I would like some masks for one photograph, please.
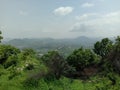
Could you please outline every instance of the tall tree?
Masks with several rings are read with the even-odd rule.
[[[0,30],[0,42],[1,44],[1,40],[4,38],[1,36],[2,32]]]
[[[118,36],[115,41],[115,43],[111,53],[109,55],[107,59],[110,61],[110,65],[114,66],[111,68],[115,68],[117,72],[119,72],[120,74],[120,36]]]
[[[51,75],[55,76],[55,78],[59,79],[61,76],[62,75],[65,73],[67,65],[67,63],[61,55],[56,51],[51,51],[49,52],[41,57],[41,58],[45,64],[48,68],[49,72],[49,74],[53,74]]]
[[[109,53],[112,49],[113,45],[112,41],[110,39],[106,38],[102,39],[101,41],[99,41],[94,44],[94,49],[93,49],[95,53],[99,55],[103,58],[105,58]]]

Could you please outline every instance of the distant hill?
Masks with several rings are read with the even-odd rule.
[[[83,47],[88,48],[92,48],[95,42],[101,39],[97,38],[90,38],[82,36],[80,37],[69,39],[58,39],[46,38],[40,39],[42,38],[38,39],[40,38],[27,39],[29,38],[21,39],[15,39],[4,42],[2,43],[6,44],[9,44],[17,47],[21,49],[24,48],[32,48],[39,51],[44,52],[48,51],[49,50],[57,50],[55,49],[59,50],[58,49],[62,51],[68,52],[74,49],[79,48],[82,46]]]

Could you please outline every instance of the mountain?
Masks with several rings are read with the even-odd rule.
[[[4,44],[9,44],[17,47],[21,49],[24,48],[32,48],[40,52],[45,52],[49,50],[57,50],[55,49],[59,50],[58,49],[65,52],[68,52],[74,49],[80,48],[81,46],[87,48],[92,48],[95,42],[99,40],[99,38],[90,38],[83,36],[80,37],[68,39],[60,39],[44,38],[40,39],[38,38],[34,38],[30,39],[26,38],[22,39],[15,39],[8,41],[4,42]]]

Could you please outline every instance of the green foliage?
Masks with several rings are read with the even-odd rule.
[[[116,84],[114,85],[112,85],[112,81],[107,77],[102,77],[98,76],[92,77],[88,80],[85,81],[74,79],[75,80],[67,78],[63,77],[62,77],[58,80],[54,80],[50,82],[47,82],[43,79],[41,79],[38,81],[37,82],[33,80],[34,81],[32,82],[30,80],[30,84],[31,82],[32,84],[29,85],[31,85],[30,87],[26,85],[26,89],[29,90],[119,90],[120,86],[118,85],[120,85],[120,81],[118,80],[120,80],[119,75],[114,74],[114,75],[116,78]],[[33,82],[37,84],[36,85],[35,87],[34,84],[33,86]]]
[[[18,59],[17,55],[12,55],[11,57],[10,55],[4,64],[4,67],[7,68],[11,66],[16,66],[18,63]]]
[[[114,48],[116,52],[120,52],[120,36],[118,36],[115,41],[115,43]]]
[[[116,39],[111,52],[110,52],[108,57],[106,58],[108,61],[104,62],[110,64],[108,65],[112,67],[108,69],[111,69],[116,72],[119,73],[120,73],[120,37],[119,35]],[[108,67],[108,66],[107,65],[107,67]]]
[[[107,38],[106,38],[102,39],[102,40],[95,43],[94,45],[94,49],[93,49],[95,53],[99,55],[103,58],[107,56],[110,52],[111,51],[113,46],[112,41]]]
[[[120,37],[117,37],[117,38],[114,44],[114,48],[113,49],[112,42],[108,40],[110,39],[104,39],[100,42],[95,43],[95,50],[102,50],[100,51],[94,51],[98,54],[96,55],[92,50],[88,49],[81,48],[76,50],[74,50],[74,52],[68,56],[66,60],[65,60],[63,56],[61,55],[56,51],[51,51],[47,53],[40,58],[38,58],[36,53],[34,50],[30,49],[25,49],[20,51],[20,50],[12,46],[8,45],[0,45],[0,90],[119,90],[120,88],[120,75],[112,70],[114,69],[113,64],[116,66],[118,71],[120,64],[118,63],[113,62],[114,61],[120,62],[119,60],[120,52]],[[75,67],[75,70],[80,72],[86,68],[88,68],[91,66],[98,65],[99,67],[99,63],[103,60],[100,61],[100,58],[98,55],[105,57],[111,50],[112,49],[112,54],[110,54],[111,58],[110,60],[107,58],[104,59],[105,61],[103,65],[104,68],[102,69],[103,71],[98,74],[94,76],[90,76],[89,79],[84,80],[78,79],[73,79],[64,77],[68,75],[64,74],[69,71],[71,68],[72,73],[76,73],[74,70]],[[70,74],[72,74],[71,73],[67,73]]]
[[[99,56],[98,56],[93,52],[91,50],[87,49],[79,48],[81,49],[74,50],[74,52],[72,54],[68,56],[67,60],[68,64],[72,66],[73,67],[75,67],[77,71],[79,71],[85,68],[86,67],[93,65],[98,64],[100,60]]]
[[[34,65],[32,64],[28,64],[26,68],[25,69],[29,70],[33,70],[34,69]]]
[[[35,58],[36,58],[36,53],[33,49],[27,48],[26,48],[22,50],[20,56],[22,60],[26,60],[28,57]]]
[[[4,64],[9,57],[13,55],[18,55],[16,54],[20,53],[20,50],[12,46],[8,45],[0,45],[0,64]]]
[[[51,75],[55,76],[55,78],[59,79],[62,74],[63,76],[63,72],[64,74],[67,66],[66,64],[67,64],[63,57],[56,51],[52,51],[50,52],[49,52],[41,57],[41,58],[47,67],[48,67],[49,71],[48,70],[49,74],[53,74]]]
[[[1,36],[2,32],[0,30],[0,42],[1,44],[1,40],[4,38]]]
[[[29,48],[26,48],[22,50],[23,55],[26,56],[31,55],[32,56],[36,54],[36,53],[33,49]]]
[[[39,83],[39,80],[33,78],[29,78],[23,82],[24,87],[38,87]]]

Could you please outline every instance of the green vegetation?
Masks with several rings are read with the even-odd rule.
[[[102,39],[101,41],[97,41],[94,46],[94,49],[93,49],[95,53],[99,55],[104,58],[107,56],[112,49],[113,46],[112,43],[113,45],[112,41],[107,38]]]
[[[114,43],[110,40],[107,38],[102,39],[102,40],[95,43],[93,51],[92,49],[87,49],[80,47],[81,48],[75,50],[70,54],[66,57],[62,54],[57,51],[50,51],[41,56],[39,56],[37,52],[32,49],[26,48],[21,50],[13,46],[8,45],[0,44],[0,90],[119,90],[120,86],[120,37],[118,36],[115,41]]]
[[[73,67],[75,67],[77,71],[79,71],[86,67],[97,64],[100,62],[100,57],[93,52],[89,49],[85,49],[81,48],[80,49],[74,50],[74,52],[69,56],[68,56],[67,60],[68,64],[72,66]]]
[[[70,39],[59,39],[45,38],[41,38],[43,39],[39,38],[27,39],[28,38],[20,39],[15,39],[4,42],[6,41],[3,41],[4,45],[5,44],[14,46],[20,49],[27,48],[31,48],[35,50],[36,51],[41,54],[41,53],[44,54],[50,51],[54,50],[58,50],[60,54],[63,54],[61,55],[66,57],[71,53],[72,53],[73,50],[76,49],[80,48],[81,46],[85,48],[92,48],[94,43],[99,40],[101,39],[93,38],[89,38],[81,36],[81,37]]]
[[[0,30],[0,43],[3,38],[1,35],[2,33]]]

